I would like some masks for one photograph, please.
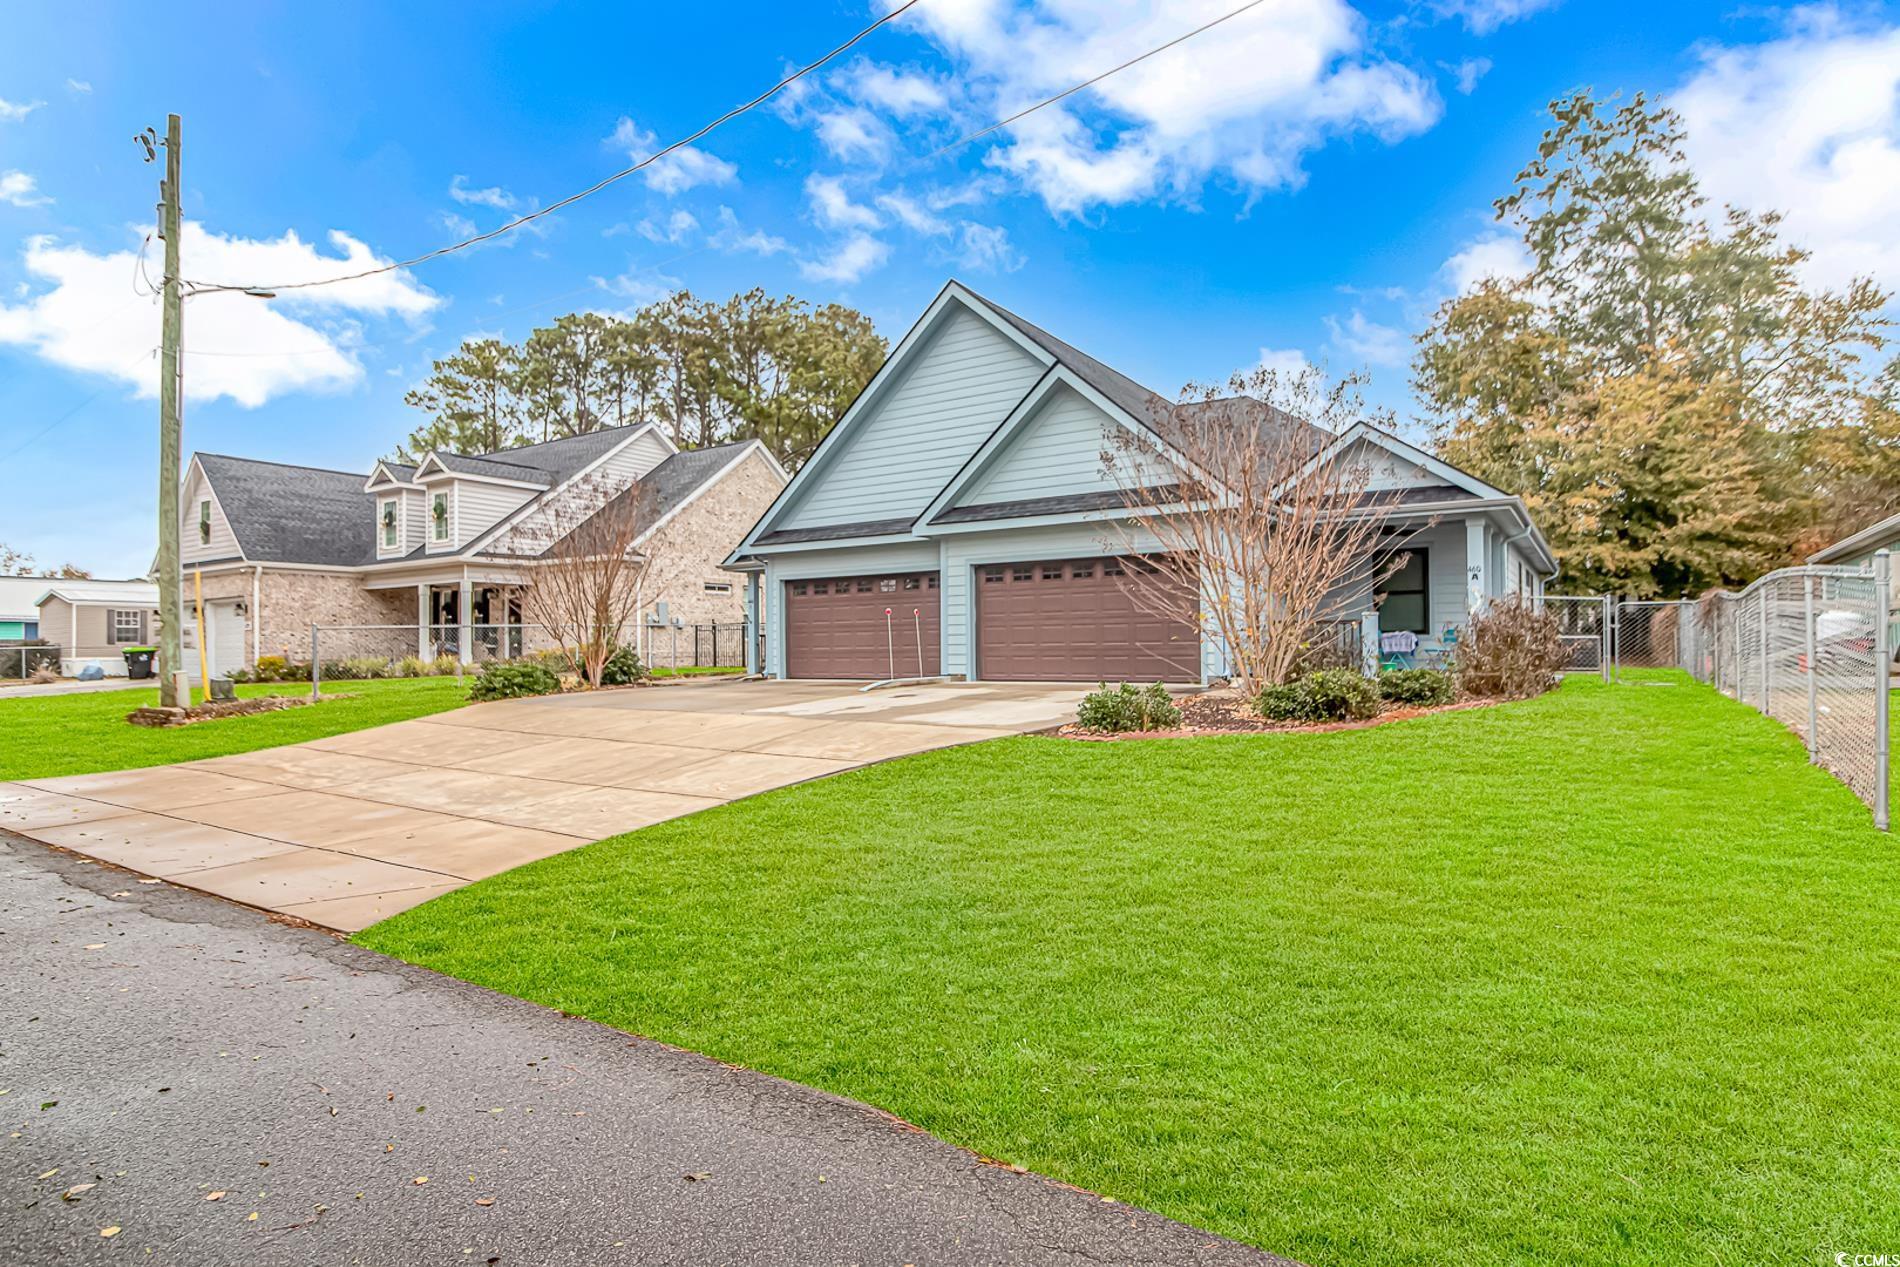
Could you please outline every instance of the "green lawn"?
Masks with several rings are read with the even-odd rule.
[[[363,944],[507,992],[875,1104],[967,1147],[1315,1264],[1832,1262],[1833,1252],[1900,1249],[1900,849],[1784,729],[1684,678],[1673,688],[1575,680],[1545,699],[1354,732],[1103,744],[1024,738],[923,755],[761,796],[568,853],[470,886],[364,932]]]
[[[123,718],[136,707],[157,703],[156,687],[10,699],[0,693],[0,779],[30,778],[126,769],[230,754],[309,740],[444,711],[466,704],[466,684],[450,676],[324,684],[325,702],[314,706],[161,730],[130,725]],[[281,683],[238,686],[238,695],[308,695],[309,684]]]

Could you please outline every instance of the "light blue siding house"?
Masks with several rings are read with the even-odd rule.
[[[958,283],[947,285],[807,462],[727,560],[727,568],[748,575],[748,610],[763,617],[763,649],[753,669],[777,677],[871,679],[950,675],[975,680],[1208,680],[1227,673],[1224,651],[1204,624],[1156,616],[1131,600],[1127,578],[1160,543],[1141,529],[1102,454],[1125,432],[1161,444],[1176,405]],[[1315,443],[1371,470],[1373,497],[1390,524],[1409,526],[1404,566],[1379,587],[1383,627],[1413,632],[1424,650],[1444,649],[1477,605],[1506,593],[1536,596],[1556,568],[1549,548],[1521,501],[1376,428],[1360,424],[1337,436],[1315,430]]]

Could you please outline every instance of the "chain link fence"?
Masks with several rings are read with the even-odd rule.
[[[1616,606],[1615,639],[1618,677],[1629,667],[1675,666],[1785,725],[1801,737],[1813,761],[1832,772],[1870,807],[1878,827],[1889,828],[1890,684],[1893,655],[1891,562],[1883,551],[1870,569],[1806,566],[1772,572],[1738,593],[1714,592],[1698,602],[1626,602]]]
[[[0,679],[27,680],[43,666],[57,673],[61,667],[62,651],[59,646],[48,643],[0,643]]]
[[[1596,673],[1609,680],[1611,661],[1612,599],[1602,595],[1571,596],[1567,595],[1544,595],[1536,601],[1557,618],[1562,641],[1569,650],[1569,659],[1565,673]]]

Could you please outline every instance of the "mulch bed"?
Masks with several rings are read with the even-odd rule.
[[[346,697],[329,695],[316,702],[305,696],[266,696],[226,701],[216,701],[187,708],[142,707],[128,714],[127,721],[136,725],[157,728],[171,728],[203,722],[278,711]]]
[[[1470,699],[1432,707],[1405,706],[1390,708],[1372,719],[1323,723],[1298,723],[1271,721],[1255,713],[1249,700],[1232,689],[1216,689],[1176,700],[1183,715],[1183,724],[1175,728],[1137,732],[1104,733],[1085,730],[1073,722],[1054,731],[1059,737],[1088,741],[1110,741],[1268,733],[1319,733],[1360,729],[1435,714],[1487,707],[1502,701],[1487,699]]]

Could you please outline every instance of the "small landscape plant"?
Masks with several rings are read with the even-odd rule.
[[[1519,699],[1540,695],[1555,686],[1569,658],[1555,613],[1512,599],[1494,602],[1472,617],[1461,640],[1454,669],[1458,694],[1484,698]]]
[[[257,658],[254,668],[254,678],[260,682],[268,682],[286,680],[290,666],[286,657],[278,655],[262,655]]]
[[[1425,668],[1391,670],[1381,673],[1377,683],[1381,697],[1389,703],[1423,707],[1437,706],[1451,702],[1454,692],[1452,677],[1447,671]]]
[[[635,684],[647,676],[647,671],[631,647],[621,646],[614,651],[602,665],[600,684],[604,686],[621,686]]]
[[[29,683],[39,685],[53,684],[59,680],[57,672],[48,663],[40,663],[32,672],[28,679]]]
[[[491,662],[484,666],[468,690],[471,701],[488,701],[541,695],[559,692],[561,684],[559,677],[544,665],[531,660]]]
[[[1265,687],[1256,698],[1256,709],[1269,720],[1314,723],[1366,719],[1376,716],[1382,708],[1379,687],[1373,681],[1350,669],[1323,669],[1286,683]]]
[[[403,657],[392,666],[392,676],[410,678],[429,676],[433,671],[432,663],[414,655]]]
[[[1156,683],[1141,689],[1125,682],[1111,689],[1104,682],[1098,690],[1085,696],[1078,708],[1078,723],[1086,730],[1107,733],[1168,729],[1179,725],[1183,716],[1164,686]]]

